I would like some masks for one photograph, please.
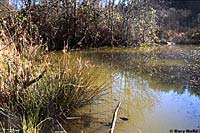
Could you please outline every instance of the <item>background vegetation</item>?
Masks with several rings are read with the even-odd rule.
[[[92,1],[88,0],[81,1],[73,0],[14,0],[9,1],[3,0],[0,5],[0,16],[7,22],[11,21],[13,15],[20,20],[29,20],[29,28],[32,28],[31,32],[33,33],[37,30],[45,46],[50,50],[54,50],[82,48],[112,46],[140,46],[144,44],[147,45],[157,43],[165,43],[169,41],[181,44],[198,44],[200,39],[199,34],[200,17],[198,8],[196,8],[199,3],[197,0],[196,3],[161,0],[119,0],[96,0]],[[7,30],[12,30],[13,27],[9,26]]]
[[[16,19],[27,21],[29,22],[29,28],[32,28],[31,32],[35,33],[36,28],[37,29],[43,41],[43,44],[47,44],[49,50],[59,50],[65,48],[73,49],[74,48],[87,48],[91,47],[114,46],[134,46],[139,45],[142,43],[152,43],[156,39],[157,23],[157,19],[156,10],[153,6],[149,0],[141,1],[142,0],[131,1],[125,0],[121,1],[117,1],[113,0],[105,1],[97,0],[99,1],[80,1],[52,0],[30,1],[23,0],[25,1],[17,1],[12,4],[9,4],[5,2],[2,5],[4,12],[1,16],[4,16],[3,20],[7,23],[12,20],[14,14]],[[8,26],[8,30],[12,30],[13,26]],[[9,10],[6,12],[10,15],[5,15],[5,10]]]

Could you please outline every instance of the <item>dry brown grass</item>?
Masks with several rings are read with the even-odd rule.
[[[94,84],[97,77],[95,77],[90,69],[93,66],[88,62],[84,62],[80,59],[73,58],[69,55],[64,56],[56,60],[51,57],[55,55],[46,54],[41,48],[41,42],[37,33],[32,34],[29,30],[27,20],[15,20],[15,16],[8,22],[1,21],[1,25],[0,60],[0,115],[10,120],[10,124],[14,127],[23,131],[24,132],[41,132],[44,128],[45,123],[52,120],[58,122],[59,118],[65,119],[73,112],[103,95],[103,91],[106,86],[104,83],[98,84]],[[4,128],[10,128],[5,126]]]

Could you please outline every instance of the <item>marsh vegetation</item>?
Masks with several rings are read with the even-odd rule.
[[[27,0],[7,1],[5,0],[0,2],[0,126],[3,132],[22,132],[26,133],[53,132],[59,131],[66,132],[108,132],[111,124],[112,113],[117,101],[122,101],[122,106],[119,112],[119,118],[117,121],[116,131],[121,132],[162,132],[177,128],[185,129],[189,127],[195,129],[199,127],[200,88],[200,54],[199,9],[189,2],[182,2],[159,0],[124,0],[120,1],[114,0],[83,1],[71,0]],[[186,123],[180,122],[185,120],[189,121]],[[186,9],[187,3],[190,3]],[[166,123],[162,124],[164,120]]]

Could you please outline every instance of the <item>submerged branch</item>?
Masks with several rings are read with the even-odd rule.
[[[121,102],[119,102],[117,106],[113,115],[112,124],[110,131],[110,133],[113,133],[114,131],[116,121],[117,117],[118,111],[121,105]]]

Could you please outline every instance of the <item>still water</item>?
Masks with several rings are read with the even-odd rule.
[[[199,77],[199,71],[193,67],[199,65],[199,56],[200,48],[192,46],[161,46],[163,47],[147,48],[141,48],[135,49],[131,48],[123,49],[107,49],[84,51],[71,53],[80,58],[98,66],[96,72],[99,76],[99,81],[104,81],[109,84],[110,88],[109,93],[101,98],[102,99],[80,110],[78,113],[88,115],[88,119],[77,121],[68,132],[92,132],[103,133],[109,132],[109,125],[112,120],[113,113],[119,101],[123,102],[119,111],[115,129],[115,133],[170,133],[170,130],[200,129],[200,102],[198,80],[193,83],[194,79],[193,77]],[[123,118],[127,118],[129,120],[123,120]]]

